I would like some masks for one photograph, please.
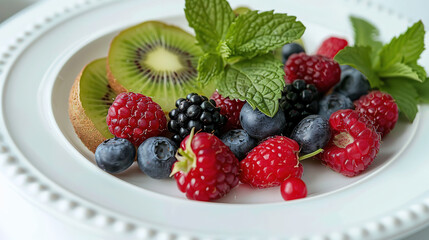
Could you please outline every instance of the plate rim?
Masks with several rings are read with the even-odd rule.
[[[8,166],[10,173],[6,175],[6,179],[10,182],[14,189],[31,202],[38,206],[59,217],[70,220],[71,216],[65,212],[57,211],[51,206],[53,202],[57,202],[63,197],[56,192],[52,191],[43,180],[31,178],[31,176],[38,175],[33,172],[38,170],[26,167],[23,162],[28,162],[26,158],[17,159],[16,155],[10,150],[8,143],[2,137],[0,140],[0,163]],[[425,199],[419,203],[409,206],[389,215],[379,219],[375,224],[378,228],[379,236],[384,236],[385,232],[389,232],[390,236],[399,236],[395,234],[405,235],[409,232],[413,232],[426,226],[429,224],[414,216],[417,208],[421,212],[425,213],[425,219],[429,219],[429,199]],[[8,73],[2,67],[12,63],[14,58],[18,56],[23,49],[19,50],[26,41],[20,37],[28,35],[24,32],[13,38],[15,43],[8,46],[8,49],[0,53],[0,77]],[[112,2],[112,0],[72,0],[58,11],[71,14],[80,11],[84,8],[94,7],[100,4]],[[341,231],[315,237],[341,238],[345,238],[348,236],[377,237],[371,235],[365,226],[357,226],[352,228]],[[155,238],[155,236],[164,235],[169,238],[177,237],[176,233],[150,228],[143,229],[139,227],[139,231],[136,236],[140,238]],[[52,13],[45,16],[40,16],[44,23],[36,22],[33,26],[33,32],[41,31],[43,24],[54,24],[57,19],[62,20],[61,16],[58,12],[57,7],[53,7]],[[103,214],[85,207],[86,203],[76,202],[69,202],[73,207],[74,211],[80,211],[84,219],[94,218]],[[38,3],[15,15],[3,24],[12,25],[18,20],[25,17],[28,12],[36,11],[41,6],[48,3]],[[128,235],[136,229],[136,224],[119,219],[115,222],[120,233]],[[391,231],[405,220],[408,221],[414,221],[416,224],[407,231],[397,232]],[[36,194],[42,196],[35,199],[30,197],[25,186],[29,181],[39,189]],[[368,7],[374,6],[381,7],[374,4],[370,1],[363,1],[355,0],[356,4],[367,4]],[[391,15],[396,17],[403,18],[403,16],[390,10],[386,10]],[[201,238],[198,236],[189,236],[189,238]],[[3,115],[2,117],[2,127],[4,127]],[[52,182],[53,184],[62,189],[62,187]],[[0,34],[2,29],[0,24]]]

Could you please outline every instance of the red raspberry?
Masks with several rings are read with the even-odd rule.
[[[301,164],[298,160],[299,147],[298,143],[291,139],[281,136],[276,136],[266,140],[249,152],[245,159],[240,162],[240,167],[241,171],[240,178],[241,182],[249,184],[253,187],[264,188],[278,186],[289,177],[301,177],[303,172],[303,168]]]
[[[286,179],[281,185],[280,189],[283,199],[287,201],[290,200],[298,199],[303,198],[307,196],[307,188],[305,183],[300,178],[296,178],[293,177]]]
[[[381,135],[382,138],[386,135],[394,128],[399,116],[398,107],[393,98],[388,94],[383,92],[377,91],[373,91],[363,96],[359,99],[354,102],[355,110],[360,114],[367,117],[368,119],[372,121],[377,130]]]
[[[294,80],[301,79],[305,81],[310,84],[314,84],[317,88],[322,93],[326,92],[340,81],[341,70],[339,64],[335,61],[326,57],[318,55],[309,56],[304,53],[300,53],[291,55],[286,63],[284,68],[285,72],[285,80],[286,84],[292,84]]]
[[[336,54],[341,50],[345,48],[348,44],[347,40],[345,39],[335,37],[331,37],[323,41],[317,52],[318,55],[320,55],[333,59]]]
[[[106,120],[110,132],[117,137],[126,139],[133,143],[137,147],[146,139],[154,136],[158,136],[166,130],[167,124],[167,119],[161,107],[150,98],[138,93],[126,92],[128,93],[122,93],[118,95],[112,105],[110,106]]]
[[[211,97],[216,103],[216,106],[221,108],[220,113],[221,114],[227,117],[227,122],[224,127],[224,131],[241,128],[241,125],[239,119],[241,109],[245,102],[237,99],[230,99],[227,97],[225,98],[216,91],[215,91]]]
[[[332,132],[332,137],[324,149],[325,150],[320,156],[323,163],[335,171],[349,177],[357,175],[362,172],[371,164],[379,150],[380,144],[380,136],[376,131],[369,120],[361,116],[356,112],[349,109],[340,110],[332,114],[329,121]]]
[[[178,160],[174,165],[172,172],[176,180],[179,190],[185,193],[188,199],[203,201],[207,201],[219,199],[225,195],[239,183],[239,161],[227,146],[218,138],[212,134],[203,132],[197,133],[194,137],[194,129],[192,129],[191,134],[186,137],[181,143],[181,147],[178,151],[179,155],[175,155]]]

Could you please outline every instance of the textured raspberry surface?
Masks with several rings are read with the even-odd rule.
[[[133,143],[137,147],[145,140],[148,138],[161,135],[166,130],[167,120],[165,115],[159,104],[152,101],[152,99],[141,94],[129,92],[119,94],[109,109],[106,120],[110,132],[117,137],[126,139]]]
[[[354,102],[355,106],[355,110],[360,114],[367,117],[368,119],[372,121],[377,130],[381,135],[383,137],[389,133],[395,126],[398,119],[399,114],[398,107],[393,98],[388,94],[383,92],[377,91],[373,91],[363,96],[359,99]]]
[[[241,125],[239,119],[241,109],[245,103],[245,101],[243,101],[236,99],[231,99],[223,97],[223,96],[216,91],[215,91],[211,97],[216,103],[216,106],[221,108],[220,113],[226,117],[227,121],[224,127],[224,131],[241,128]]]
[[[320,55],[333,59],[336,54],[341,50],[345,48],[348,44],[347,40],[345,39],[335,37],[331,37],[323,41],[317,52],[318,55]]]
[[[346,110],[340,110],[332,114],[329,120],[329,123],[332,131],[332,136],[320,157],[323,163],[335,171],[349,177],[357,175],[365,170],[373,161],[379,151],[380,143],[380,136],[372,125],[370,121],[353,110],[348,109]]]
[[[288,85],[297,79],[301,79],[305,80],[308,84],[314,84],[319,91],[323,93],[326,92],[340,81],[341,71],[339,64],[335,61],[326,57],[318,55],[313,55],[311,56],[304,53],[300,53],[291,55],[285,65],[285,81]]]
[[[227,146],[218,138],[214,135],[209,133],[202,132],[195,135],[192,140],[191,145],[192,150],[195,154],[196,158],[196,166],[186,173],[182,171],[177,172],[174,176],[176,180],[178,187],[182,192],[186,193],[186,198],[201,201],[209,201],[219,199],[225,195],[239,183],[239,161]],[[181,143],[181,148],[186,151],[186,142],[189,138],[189,135]]]
[[[249,152],[245,159],[240,162],[240,170],[241,168],[240,178],[241,182],[251,185],[252,187],[263,188],[278,186],[286,179],[289,177],[301,177],[303,172],[303,168],[301,164],[298,160],[299,146],[294,140],[281,136],[276,136],[266,140]]]

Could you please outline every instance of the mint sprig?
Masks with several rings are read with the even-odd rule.
[[[418,60],[421,54],[424,50],[424,38],[425,32],[423,24],[420,20],[407,29],[407,31],[397,37],[395,37],[388,43],[383,45],[378,39],[379,35],[378,29],[370,23],[360,18],[350,17],[355,33],[355,46],[343,48],[334,58],[338,63],[350,65],[363,73],[367,78],[372,88],[387,92],[394,98],[401,112],[411,121],[413,121],[418,111],[417,104],[420,102],[429,102],[429,85],[427,82],[427,75],[424,67],[418,64]]]
[[[301,22],[296,21],[296,17],[270,11],[265,12],[253,11],[247,12],[236,17],[226,0],[186,0],[185,14],[190,27],[194,29],[198,43],[205,53],[199,60],[198,71],[198,84],[202,87],[215,83],[221,95],[235,99],[246,100],[253,108],[257,108],[266,115],[273,117],[279,109],[278,101],[281,97],[281,93],[285,84],[283,66],[281,62],[268,53],[288,43],[300,38],[306,29]]]

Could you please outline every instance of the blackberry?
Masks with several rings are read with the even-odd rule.
[[[319,98],[319,93],[316,87],[312,84],[307,84],[304,80],[298,79],[291,84],[287,84],[282,94],[282,98],[280,100],[280,107],[283,111],[285,115],[286,121],[286,126],[284,132],[285,136],[289,136],[295,126],[304,118],[312,114],[318,114],[319,106],[318,102]]]
[[[216,102],[213,100],[195,93],[191,93],[187,95],[186,99],[181,98],[176,101],[176,108],[169,112],[170,121],[168,123],[168,130],[174,134],[172,140],[179,145],[186,136],[190,134],[191,129],[195,127],[195,132],[200,131],[211,133],[218,135],[220,134],[220,130],[226,122],[226,117],[220,113],[220,108],[216,106]]]

